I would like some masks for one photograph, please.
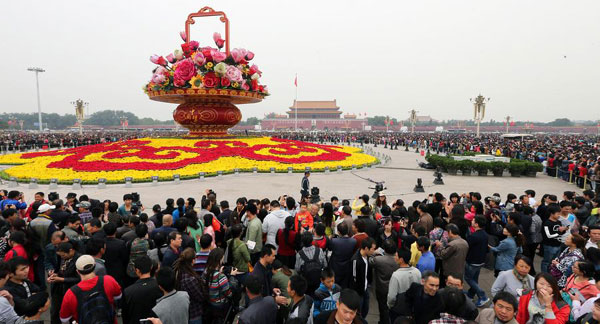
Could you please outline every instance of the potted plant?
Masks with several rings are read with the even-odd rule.
[[[490,163],[488,162],[476,162],[474,168],[478,173],[479,176],[487,176],[488,172],[488,171],[490,168]]]
[[[529,177],[536,177],[536,173],[539,172],[543,171],[543,167],[540,163],[532,162],[528,161],[530,162],[526,162],[524,174]]]
[[[470,176],[476,164],[474,161],[468,160],[462,160],[464,161],[460,161],[460,165],[459,167],[462,172],[462,175],[465,176]]]
[[[525,163],[516,161],[511,161],[509,164],[508,168],[510,173],[512,177],[520,177],[525,169]]]
[[[504,162],[495,161],[490,163],[490,168],[495,176],[498,177],[502,177],[504,171],[507,167],[506,163]]]
[[[451,158],[449,158],[445,163],[448,173],[448,174],[453,175],[457,175],[457,171],[459,168],[459,162]]]

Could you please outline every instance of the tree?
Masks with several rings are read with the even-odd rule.
[[[560,127],[569,126],[573,126],[573,122],[572,122],[567,118],[558,118],[553,121],[546,124],[549,126],[556,126]]]
[[[139,125],[140,121],[138,117],[132,113],[128,112],[120,111],[107,110],[103,110],[94,113],[83,123],[87,125],[110,126],[117,126],[121,125],[121,117],[126,117],[129,125]]]
[[[386,116],[375,116],[373,117],[368,117],[367,120],[368,125],[373,126],[386,126],[386,120],[390,117]],[[397,125],[398,123],[397,119],[395,118],[390,118],[390,119],[393,123],[393,125]]]

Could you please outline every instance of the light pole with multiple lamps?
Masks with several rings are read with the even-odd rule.
[[[506,118],[506,133],[509,133],[509,126],[511,117],[509,116],[504,117]]]
[[[74,101],[70,103],[75,106],[76,112],[76,118],[78,122],[80,136],[81,135],[83,134],[83,129],[82,125],[84,120],[85,120],[85,108],[90,104],[87,102],[82,101],[84,100],[78,99]]]
[[[37,99],[38,107],[38,117],[39,129],[40,133],[43,129],[42,120],[41,106],[40,101],[39,82],[38,75],[41,72],[45,72],[45,70],[41,68],[35,67],[31,68],[26,69],[29,71],[35,72],[36,76]]]
[[[483,119],[485,115],[485,109],[486,103],[490,101],[490,98],[485,98],[480,94],[475,98],[470,98],[470,101],[473,102],[474,106],[474,119],[477,125],[477,129],[476,136],[479,137],[480,135],[480,124]]]
[[[410,115],[409,120],[411,124],[411,133],[414,133],[414,130],[417,119],[417,111],[413,109],[409,111]]]

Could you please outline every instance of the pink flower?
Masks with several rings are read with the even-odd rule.
[[[233,82],[239,82],[243,81],[242,74],[240,70],[234,66],[231,66],[231,65],[227,67],[226,76],[227,78]]]
[[[227,57],[226,53],[217,51],[212,51],[211,54],[212,58],[214,62],[218,63],[226,59]]]
[[[249,61],[253,59],[254,57],[254,53],[250,51],[247,51],[246,56],[246,60]]]
[[[199,43],[196,41],[191,41],[189,42],[191,50],[195,51],[199,46]]]
[[[165,64],[166,66],[167,62],[162,56],[154,55],[150,57],[150,61],[155,64],[164,66]]]
[[[204,56],[201,52],[196,52],[193,56],[194,62],[200,66],[205,64],[206,60]]]
[[[153,73],[152,79],[151,79],[153,83],[157,84],[161,84],[162,83],[166,80],[166,76],[163,74],[155,73],[154,75]]]
[[[249,85],[245,82],[243,82],[241,86],[243,90],[248,91],[250,89]]]
[[[223,48],[225,40],[223,40],[220,33],[215,32],[213,35],[213,39],[218,48]]]
[[[170,63],[174,63],[176,60],[173,54],[172,53],[166,56],[166,60]]]
[[[196,68],[194,64],[191,59],[186,59],[177,63],[175,67],[174,77],[174,83],[177,87],[182,85],[196,75]]]
[[[174,86],[179,87],[183,87],[185,85],[186,81],[182,79],[180,79],[174,78],[174,82],[173,80]]]
[[[177,60],[182,60],[183,58],[183,52],[180,50],[176,50],[174,51],[174,55],[176,59]]]
[[[181,37],[184,42],[187,42],[187,35],[185,31],[181,31],[180,34]]]
[[[238,63],[245,58],[245,53],[240,49],[236,48],[232,50],[231,51],[230,53],[235,63]]]

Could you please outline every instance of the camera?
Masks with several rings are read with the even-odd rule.
[[[321,200],[319,195],[320,193],[320,191],[318,187],[312,187],[310,191],[310,200],[312,204],[317,203]]]
[[[133,192],[131,193],[132,199],[132,205],[134,205],[141,208],[142,204],[140,200],[140,196],[139,193],[135,192]]]
[[[379,197],[379,193],[387,188],[384,187],[384,182],[376,182],[372,181],[376,184],[375,185],[374,187],[369,187],[369,189],[374,189],[374,192],[372,196],[373,199],[377,199]]]

